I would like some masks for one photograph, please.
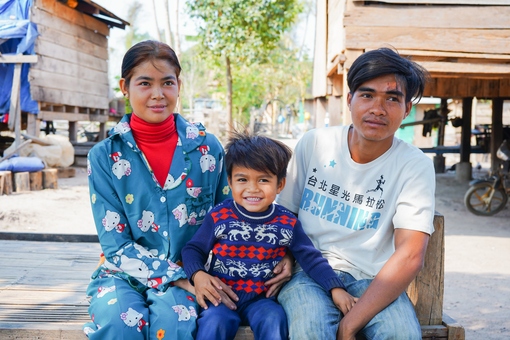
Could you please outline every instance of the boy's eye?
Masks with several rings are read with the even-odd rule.
[[[238,182],[246,182],[246,179],[244,178],[240,178],[239,177]]]
[[[395,102],[399,102],[399,98],[397,97],[390,97],[389,100]]]
[[[261,179],[260,182],[263,182],[266,183],[270,181],[267,179]]]

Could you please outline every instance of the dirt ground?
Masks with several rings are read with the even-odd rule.
[[[480,217],[469,213],[463,204],[463,197],[468,187],[467,183],[456,183],[454,174],[437,174],[436,210],[445,216],[446,250],[444,310],[466,328],[466,339],[510,339],[510,203],[503,211],[492,217]],[[87,182],[87,176],[84,168],[76,168],[76,177],[67,179],[58,179],[58,189],[23,193],[0,197],[0,231],[7,232],[91,234],[96,233],[91,213]],[[483,172],[475,172],[474,176],[481,176]]]

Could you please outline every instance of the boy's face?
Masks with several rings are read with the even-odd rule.
[[[251,212],[262,212],[267,210],[276,197],[285,186],[285,177],[278,183],[277,176],[270,173],[261,172],[256,170],[234,165],[232,171],[232,176],[228,179],[234,201],[238,204],[242,206],[247,210]]]

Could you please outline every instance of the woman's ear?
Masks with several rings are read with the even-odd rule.
[[[121,78],[119,81],[119,85],[120,89],[123,94],[125,98],[129,98],[129,95],[125,78]]]

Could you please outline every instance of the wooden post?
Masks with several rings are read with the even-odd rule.
[[[12,172],[10,171],[0,171],[0,178],[2,179],[3,185],[3,189],[4,190],[0,191],[0,196],[3,194],[9,195],[12,194],[13,190]]]
[[[43,188],[46,189],[57,189],[58,187],[58,180],[57,182],[58,176],[58,170],[56,169],[44,169],[43,171],[42,169],[43,177]]]
[[[102,122],[99,125],[100,129],[98,139],[98,141],[102,141],[102,140],[106,139],[107,135],[106,123]]]
[[[473,97],[468,97],[463,99],[462,108],[462,123],[463,121],[461,135],[460,158],[460,162],[465,162],[470,163],[471,141],[471,121],[472,107]]]
[[[491,161],[491,169],[494,173],[499,167],[500,161],[497,157],[497,151],[503,140],[503,98],[494,98],[492,101],[492,124],[490,145]]]
[[[40,124],[41,120],[37,119],[37,115],[29,113],[28,112],[27,119],[27,134],[35,137],[39,137],[40,133]]]
[[[440,325],[442,321],[443,309],[444,275],[444,217],[436,212],[434,218],[434,232],[429,239],[427,251],[425,256],[424,267],[406,290],[408,296],[415,310],[418,319],[421,325]]]
[[[68,122],[69,126],[68,131],[69,136],[69,140],[71,143],[76,142],[77,142],[77,122],[71,121]]]
[[[42,176],[43,178],[41,170],[36,172],[32,172],[29,174],[30,184],[30,190],[32,191],[41,190],[43,189]]]
[[[17,193],[28,191],[30,191],[30,183],[29,172],[16,172],[18,173],[14,173],[14,191]]]

